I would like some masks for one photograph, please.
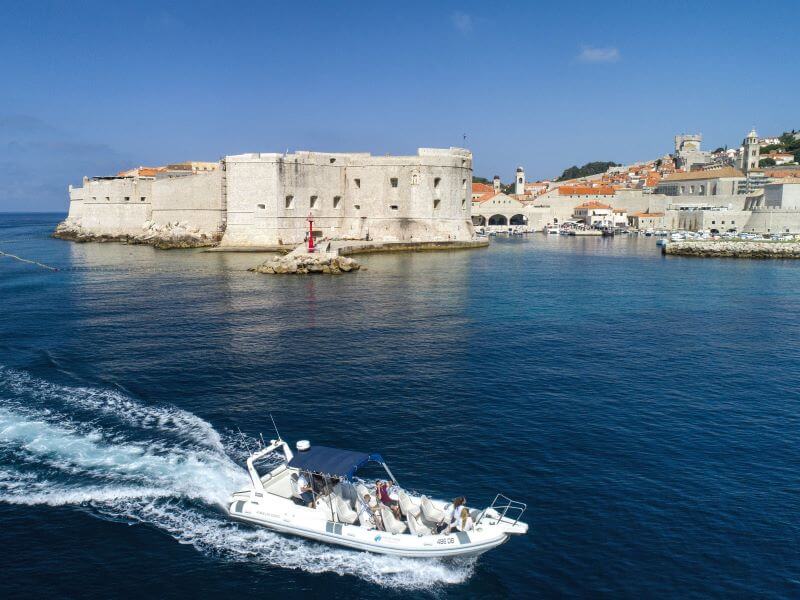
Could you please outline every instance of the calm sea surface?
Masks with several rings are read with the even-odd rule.
[[[168,251],[116,244],[75,244],[48,238],[60,215],[0,215],[0,250],[60,268],[58,273],[0,256],[0,596],[193,597],[293,594],[305,597],[597,597],[618,598],[735,597],[798,598],[800,590],[800,263],[664,258],[651,239],[584,239],[536,236],[495,240],[488,250],[364,257],[368,271],[341,277],[268,277],[246,272],[261,255]],[[219,508],[229,493],[246,484],[242,461],[259,433],[271,434],[270,411],[285,437],[382,453],[403,485],[444,498],[464,493],[472,505],[487,505],[498,491],[528,503],[529,533],[475,560],[421,562],[346,551],[231,523]]]

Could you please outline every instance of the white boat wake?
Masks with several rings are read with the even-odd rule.
[[[230,456],[241,458],[244,450],[234,436],[221,436],[209,423],[192,414],[173,407],[149,407],[118,391],[62,386],[43,381],[17,370],[0,367],[0,502],[20,505],[79,506],[91,509],[99,517],[145,524],[166,532],[179,542],[191,545],[204,554],[224,560],[248,562],[318,573],[329,572],[357,577],[383,586],[408,589],[430,589],[466,581],[474,571],[475,560],[424,561],[356,552],[323,545],[232,522],[221,512],[231,493],[247,484],[247,473]]]

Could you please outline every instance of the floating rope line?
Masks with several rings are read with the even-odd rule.
[[[58,269],[54,267],[35,261],[22,258],[18,256],[0,251],[0,256],[4,256],[23,262],[35,265],[48,270],[54,271],[58,271]]]

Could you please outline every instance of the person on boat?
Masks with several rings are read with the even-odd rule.
[[[379,520],[379,516],[376,512],[377,508],[377,503],[371,498],[370,494],[365,494],[362,502],[358,502],[358,518],[361,526],[367,529],[373,529],[378,528],[382,529],[382,527],[378,527]]]
[[[455,521],[455,529],[462,532],[471,531],[474,527],[474,523],[469,511],[466,507],[462,506],[458,517]]]
[[[444,515],[442,519],[437,525],[437,533],[450,533],[455,526],[455,522],[460,513],[460,508],[464,506],[466,502],[466,498],[462,496],[454,499],[450,505],[443,512]]]
[[[399,505],[399,500],[395,500],[390,497],[388,483],[389,482],[377,480],[376,483],[376,495],[384,505],[391,509],[394,515],[399,520],[403,519],[402,518]]]
[[[311,488],[307,480],[303,474],[293,473],[291,477],[292,489],[293,497],[305,506],[314,508],[314,499]]]

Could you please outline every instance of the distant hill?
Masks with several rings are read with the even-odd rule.
[[[606,172],[610,167],[621,166],[620,164],[613,162],[589,162],[580,167],[574,166],[565,169],[557,181],[562,181],[599,174]]]
[[[769,145],[761,148],[761,154],[763,155],[773,151],[789,153],[794,154],[794,161],[800,163],[800,132],[793,130],[790,132],[785,132],[779,137],[780,143]]]

